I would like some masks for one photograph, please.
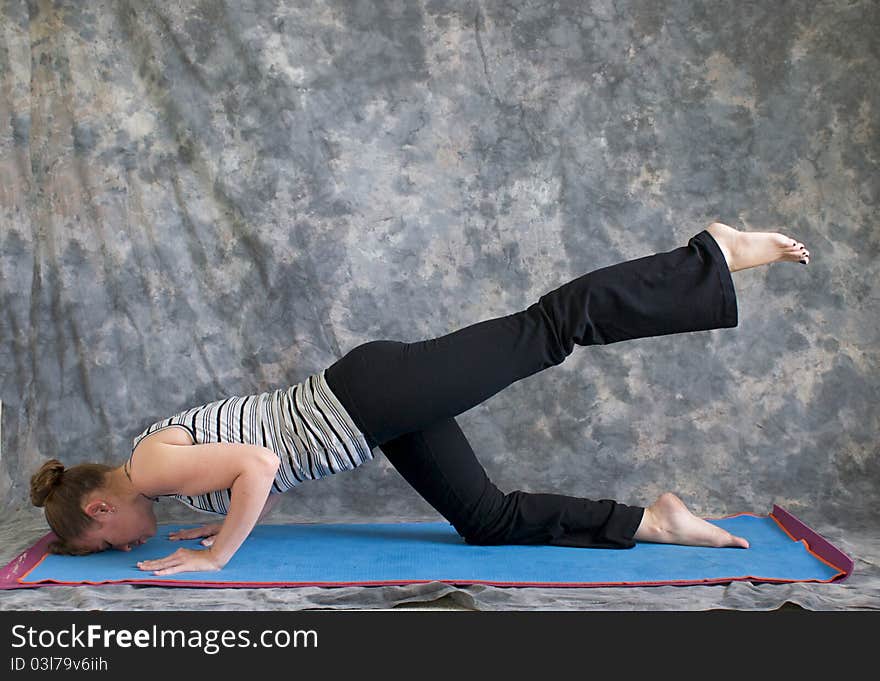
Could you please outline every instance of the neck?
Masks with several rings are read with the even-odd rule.
[[[157,498],[147,496],[137,489],[124,470],[124,466],[121,466],[109,472],[108,477],[107,487],[110,492],[124,499],[129,501],[146,498],[156,502]]]

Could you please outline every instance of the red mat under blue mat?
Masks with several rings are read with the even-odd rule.
[[[576,587],[718,584],[740,580],[756,582],[831,582],[847,578],[853,570],[853,560],[778,505],[767,516],[744,513],[708,521],[749,540],[751,548],[709,548],[640,543],[630,550],[594,549],[537,545],[468,546],[448,522],[257,525],[222,571],[157,576],[136,568],[137,561],[165,557],[181,546],[200,549],[199,540],[179,542],[167,539],[168,533],[188,525],[163,524],[154,538],[129,552],[110,551],[84,556],[57,556],[45,552],[53,533],[49,533],[0,571],[0,589],[29,588],[54,585],[130,584],[196,587],[262,587],[399,585],[435,581],[464,585]]]

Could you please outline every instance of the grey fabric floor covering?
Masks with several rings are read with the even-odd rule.
[[[823,535],[855,560],[854,574],[842,584],[754,584],[742,582],[713,586],[613,588],[502,588],[478,585],[455,586],[439,582],[402,586],[315,588],[311,587],[240,589],[163,587],[123,585],[65,587],[58,586],[0,591],[0,610],[82,611],[87,610],[127,611],[228,610],[402,609],[406,608],[460,610],[661,610],[694,611],[722,609],[729,610],[770,611],[792,603],[808,610],[880,610],[880,539],[869,527],[858,531],[816,526]],[[4,565],[48,531],[43,518],[29,510],[18,510],[8,516],[0,527],[0,564]],[[282,523],[286,519],[275,517],[269,522]],[[379,519],[375,522],[389,522],[393,519]],[[354,522],[341,517],[338,522]]]

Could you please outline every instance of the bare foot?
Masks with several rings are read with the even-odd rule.
[[[714,222],[707,229],[721,248],[731,272],[780,261],[801,262],[806,265],[809,261],[809,253],[803,244],[783,234],[772,232],[742,232],[722,223]]]
[[[642,521],[634,537],[638,541],[694,546],[717,547],[732,547],[749,548],[749,543],[746,539],[736,536],[717,526],[693,515],[676,495],[668,492],[659,496],[653,504],[645,509]]]

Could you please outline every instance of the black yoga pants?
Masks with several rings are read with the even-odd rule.
[[[372,448],[378,446],[405,480],[471,544],[548,544],[584,547],[631,548],[645,508],[608,499],[594,500],[550,493],[502,492],[491,482],[454,418],[517,381],[563,362],[576,346],[601,345],[632,339],[737,326],[737,306],[732,276],[716,240],[705,230],[690,239],[687,246],[599,269],[581,276],[540,297],[537,302],[516,313],[476,323],[440,337],[414,342],[375,340],[355,347],[326,370],[326,380]]]

